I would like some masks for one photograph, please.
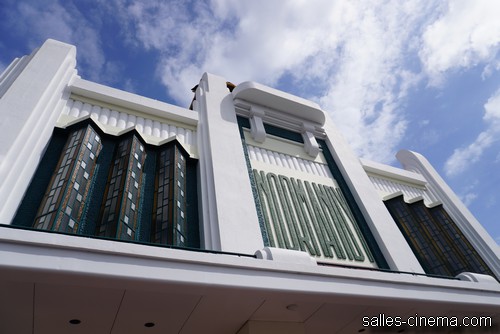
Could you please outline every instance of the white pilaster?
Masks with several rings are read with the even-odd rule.
[[[77,76],[76,68],[76,47],[49,39],[42,46],[31,58],[0,99],[0,223],[10,223],[37,166],[43,151],[49,140],[55,123],[63,109],[69,96],[68,83]]]
[[[329,149],[364,217],[380,249],[390,268],[393,270],[424,273],[424,271],[402,234],[397,227],[394,221],[364,170],[360,161],[354,154],[338,131],[332,123],[331,119],[327,117],[324,128],[328,138],[326,141]]]
[[[253,254],[256,250],[264,247],[257,216],[245,158],[238,127],[232,95],[227,88],[225,79],[205,72],[196,92],[196,105],[199,112],[198,141],[199,152],[200,196],[203,225],[203,234],[202,238],[205,248],[210,249]]]

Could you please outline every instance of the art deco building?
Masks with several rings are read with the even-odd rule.
[[[178,107],[81,79],[76,70],[76,48],[50,39],[30,55],[14,60],[0,77],[0,333],[351,333],[381,331],[399,333],[427,332],[439,324],[445,332],[497,332],[500,321],[500,249],[425,158],[414,152],[402,150],[397,155],[402,169],[357,158],[325,112],[317,104],[251,81],[233,85],[222,78],[205,72],[196,88],[191,108]],[[399,318],[403,323],[387,323],[387,317]],[[441,319],[439,323],[426,322],[433,317]]]

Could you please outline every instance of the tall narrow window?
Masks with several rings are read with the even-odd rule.
[[[186,159],[176,145],[170,145],[160,151],[157,163],[157,171],[155,183],[155,193],[154,197],[155,205],[155,211],[153,216],[152,243],[166,244],[178,246],[185,246],[187,241],[186,204]]]
[[[110,171],[104,197],[104,201],[102,205],[97,234],[101,236],[125,240],[139,240],[138,232],[139,222],[138,208],[140,207],[141,194],[143,174],[143,168],[146,156],[144,146],[135,135],[121,141],[116,149],[113,164]]]
[[[426,273],[449,276],[455,276],[462,272],[469,271],[494,276],[489,268],[446,212],[442,205],[431,208],[425,206],[423,200],[409,204],[405,202],[403,196],[384,201],[386,206],[420,262]]]
[[[197,203],[196,160],[192,159],[180,144],[174,140],[159,146],[146,144],[135,130],[120,136],[106,135],[89,119],[65,129],[55,129],[51,140],[13,220],[14,225],[58,232],[96,236],[114,239],[181,247],[199,247],[199,233]]]
[[[70,132],[69,137],[51,180],[40,205],[33,226],[38,229],[50,230],[63,232],[78,233],[82,220],[85,204],[89,194],[89,190],[96,166],[96,160],[102,148],[100,137],[91,126],[89,126]]]

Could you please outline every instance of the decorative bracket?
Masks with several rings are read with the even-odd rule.
[[[262,143],[266,140],[266,133],[262,119],[265,114],[264,110],[257,106],[253,105],[250,107],[249,118],[251,129],[251,135],[253,139],[257,142]]]
[[[314,131],[314,126],[310,124],[304,122],[302,132],[302,136],[304,140],[304,148],[307,153],[314,158],[318,156],[320,150],[319,145],[313,133]]]

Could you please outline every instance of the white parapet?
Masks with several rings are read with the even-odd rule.
[[[51,136],[53,128],[69,96],[68,84],[77,77],[76,64],[76,48],[71,45],[48,39],[31,57],[25,58],[30,61],[19,67],[15,80],[9,84],[0,99],[0,223],[10,223],[25,192],[42,155],[43,151]]]

